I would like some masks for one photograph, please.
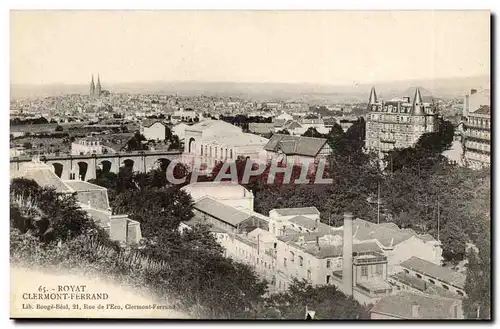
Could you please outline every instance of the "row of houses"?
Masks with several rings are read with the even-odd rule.
[[[407,307],[411,310],[413,303],[418,305],[419,312],[410,313],[410,318],[463,318],[461,301],[465,296],[465,276],[442,266],[442,251],[440,242],[426,234],[420,235],[412,230],[399,228],[393,223],[376,224],[345,214],[343,227],[332,227],[321,222],[319,211],[314,207],[274,209],[267,215],[256,213],[253,209],[253,194],[242,186],[230,182],[214,183],[194,183],[182,188],[194,198],[194,218],[181,224],[180,230],[190,229],[199,224],[208,224],[218,241],[224,248],[227,256],[251,266],[258,274],[269,282],[269,293],[287,290],[294,278],[307,280],[313,285],[334,285],[363,304],[374,304],[372,318],[408,318]],[[432,310],[437,302],[440,310],[447,308],[446,312],[437,313]],[[410,299],[404,296],[417,296]],[[393,300],[401,301],[394,305]]]

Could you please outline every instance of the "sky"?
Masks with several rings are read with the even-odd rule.
[[[89,82],[91,74],[100,74],[102,82],[111,83],[171,81],[268,82],[343,85],[403,80],[462,77],[490,74],[490,13],[486,11],[263,11],[10,11],[10,46],[11,84],[80,84]]]

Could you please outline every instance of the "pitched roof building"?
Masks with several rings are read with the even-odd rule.
[[[109,202],[107,193],[107,189],[97,185],[82,181],[68,180],[62,180],[55,174],[54,167],[43,163],[39,160],[35,158],[32,162],[24,164],[19,170],[11,172],[11,179],[20,178],[33,179],[39,186],[55,188],[56,192],[64,194],[76,194],[78,204],[83,210],[109,233],[111,239],[127,244],[134,243],[138,243],[142,237],[139,222],[130,219],[125,215],[113,215],[109,206]]]
[[[459,300],[406,292],[400,292],[398,294],[381,298],[373,307],[370,311],[371,315],[371,319],[382,319],[386,320],[391,319],[409,320],[436,319],[463,319],[462,302]]]

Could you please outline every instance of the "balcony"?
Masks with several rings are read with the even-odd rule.
[[[353,265],[364,265],[368,264],[385,263],[387,262],[387,257],[379,253],[372,251],[368,251],[366,252],[359,252],[358,254],[354,256],[353,261]]]

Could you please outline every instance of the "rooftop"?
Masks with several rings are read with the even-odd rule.
[[[236,226],[243,222],[252,217],[252,216],[248,214],[238,210],[233,207],[224,204],[213,199],[209,197],[205,197],[194,203],[193,207],[198,210],[210,215],[216,218],[233,226]]]
[[[69,193],[73,192],[72,188],[62,181],[55,173],[53,167],[45,164],[36,160],[32,161],[34,162],[29,162],[23,165],[18,172],[11,172],[11,178],[16,178],[20,177],[33,180],[42,187],[50,187],[55,188],[56,192],[63,193]]]
[[[286,135],[278,134],[274,134],[264,147],[266,151],[278,152],[280,150],[284,153],[288,155],[292,154],[309,156],[313,157],[317,155],[321,150],[325,144],[326,144],[327,140],[323,138],[318,138],[298,136]]]
[[[371,312],[390,315],[404,319],[447,319],[452,318],[452,308],[457,302],[456,300],[402,291],[395,295],[387,296],[380,299],[371,310]],[[418,315],[414,318],[412,311],[414,305],[418,305]]]
[[[278,215],[282,216],[305,215],[319,215],[320,213],[316,207],[300,207],[298,208],[289,208],[273,209],[270,211],[275,211]]]
[[[466,276],[465,275],[444,267],[435,264],[417,257],[412,257],[401,263],[400,262],[400,266],[414,271],[434,278],[459,288],[464,288]]]

